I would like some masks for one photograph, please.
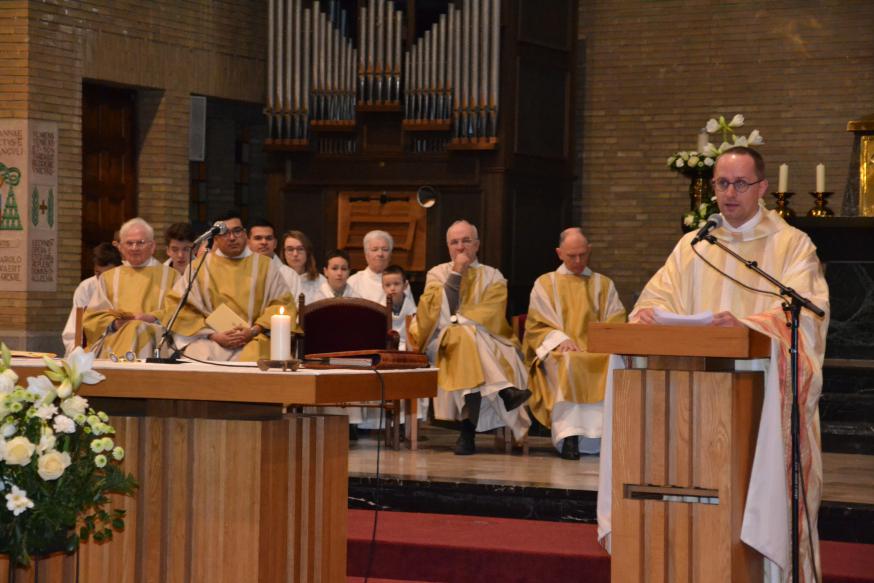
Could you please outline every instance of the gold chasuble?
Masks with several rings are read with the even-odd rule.
[[[791,396],[789,354],[790,333],[780,297],[747,290],[719,273],[696,256],[690,244],[695,233],[689,233],[681,239],[663,266],[648,283],[631,315],[644,308],[660,308],[678,314],[730,311],[747,326],[772,338],[771,358],[763,363],[765,370],[765,393],[754,459],[740,539],[766,556],[766,578],[771,581],[789,581],[791,568],[790,497],[790,414]],[[818,568],[817,518],[822,488],[822,474],[818,406],[822,383],[822,370],[829,310],[829,293],[815,248],[806,234],[790,226],[774,212],[761,209],[748,223],[736,229],[727,224],[711,232],[716,238],[746,259],[756,261],[763,270],[825,310],[826,316],[822,319],[805,310],[801,312],[799,359],[799,389],[801,465],[807,495],[801,499],[802,531],[800,546],[803,582],[813,581],[813,570]],[[771,284],[717,247],[701,241],[696,248],[708,261],[732,277],[757,290],[776,291]],[[610,469],[602,438],[602,450],[598,505],[599,537],[603,539],[610,529],[609,505]],[[612,400],[609,394],[605,404],[605,439]],[[804,506],[813,527],[808,531]],[[809,555],[813,535],[814,558]]]
[[[180,278],[169,296],[168,308],[174,311],[185,289],[189,274],[197,271],[198,265],[205,262],[193,284],[191,292],[173,328],[177,345],[184,350],[185,354],[199,359],[253,361],[270,356],[270,340],[265,334],[259,334],[240,349],[226,349],[207,337],[213,333],[227,330],[213,330],[205,320],[223,304],[241,319],[245,326],[259,325],[263,330],[270,330],[270,317],[279,313],[280,307],[285,307],[285,313],[296,321],[296,308],[286,282],[279,268],[269,258],[252,252],[247,248],[241,256],[233,258],[214,252],[208,253],[192,263]]]
[[[532,290],[525,328],[523,352],[529,365],[530,387],[533,394],[528,404],[535,417],[546,427],[551,427],[551,414],[556,400],[580,404],[598,403],[603,401],[609,355],[587,353],[587,328],[591,322],[625,322],[626,312],[610,279],[587,268],[578,276],[562,265],[558,270],[538,277]],[[553,349],[566,340],[572,340],[582,351],[558,352]]]
[[[98,358],[107,358],[112,354],[122,356],[130,351],[140,358],[152,356],[152,351],[160,340],[163,330],[162,324],[169,315],[166,311],[166,298],[179,274],[170,267],[151,258],[144,266],[136,267],[125,265],[119,266],[105,272],[98,278],[96,291],[84,315],[83,328],[89,351],[96,353]],[[155,323],[127,319],[115,332],[111,328],[115,320],[139,314],[150,314],[159,320]]]
[[[523,406],[507,412],[497,392],[506,387],[527,388],[527,376],[519,347],[505,316],[507,297],[506,280],[497,269],[474,262],[463,275],[459,293],[459,305],[453,323],[444,289],[451,272],[451,263],[440,264],[427,273],[425,290],[420,299],[411,333],[417,345],[423,346],[431,362],[438,367],[438,395],[435,401],[435,415],[441,419],[460,419],[464,395],[478,389],[484,400],[476,431],[484,431],[508,425],[520,439],[531,424]]]

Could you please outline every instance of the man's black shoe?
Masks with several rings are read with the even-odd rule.
[[[518,389],[513,387],[509,387],[499,391],[499,395],[503,402],[507,411],[510,411],[522,405],[533,395],[529,389]]]
[[[454,449],[454,455],[471,455],[475,453],[475,427],[469,420],[465,419],[462,423],[461,430]]]
[[[579,445],[579,436],[571,436],[564,439],[560,456],[561,458],[571,460],[580,460]]]

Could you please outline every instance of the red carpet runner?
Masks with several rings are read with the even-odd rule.
[[[370,579],[372,583],[447,582],[553,582],[609,583],[609,557],[598,544],[595,525],[469,516],[392,512],[382,512],[379,516],[376,545]],[[874,583],[874,545],[832,542],[822,542],[823,583]],[[372,511],[349,510],[348,569],[349,581],[362,581],[366,568],[373,522]]]

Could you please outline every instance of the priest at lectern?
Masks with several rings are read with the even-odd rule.
[[[790,412],[791,408],[790,331],[780,297],[768,292],[777,291],[770,283],[714,245],[699,243],[693,248],[694,233],[688,233],[678,243],[664,265],[648,283],[630,316],[631,323],[655,324],[654,309],[659,309],[686,316],[711,311],[716,326],[745,326],[772,338],[770,359],[756,362],[765,373],[765,394],[740,539],[765,557],[765,581],[788,581],[791,576],[791,459]],[[818,405],[822,383],[822,372],[829,308],[829,293],[815,249],[807,235],[784,222],[775,212],[766,210],[761,201],[768,188],[762,156],[753,149],[737,146],[718,157],[713,182],[723,222],[711,235],[746,259],[758,262],[759,267],[827,312],[822,319],[803,309],[800,323],[799,386],[801,468],[806,494],[800,501],[800,561],[803,581],[814,581],[814,570],[819,571],[817,516],[821,497],[822,475]],[[598,504],[599,537],[608,547],[611,528],[611,441],[612,387],[606,396]]]

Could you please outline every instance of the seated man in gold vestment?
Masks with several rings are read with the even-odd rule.
[[[579,459],[580,452],[595,453],[599,452],[608,355],[588,353],[587,348],[587,328],[591,322],[625,322],[626,314],[612,281],[587,267],[592,248],[580,228],[569,228],[561,233],[557,253],[563,264],[559,268],[538,278],[532,290],[526,322],[523,349],[529,367],[530,385],[533,394],[528,407],[543,426],[551,428],[553,442],[564,459]]]
[[[194,278],[190,294],[173,328],[177,344],[187,356],[200,359],[253,361],[269,357],[269,339],[265,333],[270,329],[270,317],[278,313],[282,306],[294,321],[296,310],[289,289],[275,262],[261,254],[253,253],[247,245],[247,235],[237,212],[231,211],[217,219],[225,223],[227,230],[226,234],[214,236],[215,251],[204,254],[194,261],[180,278],[170,295],[171,308],[175,309],[183,294],[190,277]]]
[[[166,297],[179,275],[169,265],[163,265],[154,258],[155,245],[153,228],[141,218],[135,218],[126,222],[120,229],[118,248],[124,260],[124,264],[102,273],[97,281],[97,287],[85,314],[83,325],[89,351],[96,352],[99,358],[118,357],[135,357],[144,358],[150,355],[161,338],[166,311]]]
[[[435,400],[435,418],[462,421],[462,429],[454,450],[457,455],[475,454],[475,433],[505,426],[509,427],[517,439],[525,435],[530,425],[530,420],[522,405],[531,395],[527,387],[527,376],[518,343],[506,319],[507,283],[498,269],[478,263],[477,257],[479,242],[476,227],[466,221],[457,221],[447,230],[447,243],[451,261],[432,268],[427,275],[425,289],[420,301],[411,333],[434,365],[438,367],[438,394]]]

